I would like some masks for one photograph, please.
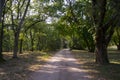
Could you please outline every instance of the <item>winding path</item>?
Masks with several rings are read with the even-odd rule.
[[[68,49],[64,49],[62,50],[57,53],[44,65],[43,66],[40,70],[36,71],[31,74],[31,79],[28,80],[89,80],[87,77],[87,75],[84,70],[79,68],[80,65],[77,63],[77,61],[72,55]]]

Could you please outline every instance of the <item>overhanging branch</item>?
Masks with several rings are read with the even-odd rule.
[[[28,26],[25,30],[25,32],[31,28],[31,27],[40,22],[44,21],[45,20],[41,20],[37,21]]]
[[[105,33],[111,25],[115,24],[116,19],[118,15],[119,14],[116,14],[112,16],[110,20],[103,25],[103,29]],[[112,27],[114,27],[113,25]]]

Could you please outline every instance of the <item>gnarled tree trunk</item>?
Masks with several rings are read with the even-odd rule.
[[[102,30],[98,31],[96,33],[96,40],[95,38],[96,42],[96,47],[95,51],[96,59],[96,63],[101,64],[108,64],[109,62],[107,52],[107,47],[105,39],[105,36]]]

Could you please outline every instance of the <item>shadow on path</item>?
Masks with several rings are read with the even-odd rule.
[[[33,72],[29,78],[29,80],[89,80],[89,76],[87,74],[85,70],[79,68],[80,64],[78,64],[77,60],[73,57],[68,49],[63,49],[65,50],[62,50],[57,53],[44,65],[43,66],[40,70]]]

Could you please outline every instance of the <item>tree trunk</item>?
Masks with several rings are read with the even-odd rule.
[[[20,46],[19,53],[22,54],[23,46],[23,39],[21,39],[20,42]]]
[[[18,50],[18,46],[19,36],[19,32],[16,32],[14,35],[14,49],[13,54],[13,58],[18,58],[17,54]]]
[[[1,29],[0,33],[1,31],[0,38],[0,58],[3,58],[2,49],[3,37],[3,31],[4,27],[3,24],[3,20],[2,23]]]
[[[34,51],[34,42],[32,38],[31,43],[31,51]]]
[[[3,38],[3,33],[4,25],[4,21],[2,19],[2,25],[1,29],[0,42],[0,62],[4,62],[5,60],[3,58],[2,50]]]
[[[4,4],[5,4],[5,0],[0,0],[0,24],[2,21],[1,20],[3,12]]]
[[[30,29],[30,33],[31,43],[31,51],[34,51],[34,40],[33,35]]]
[[[105,64],[109,64],[109,62],[107,54],[107,47],[104,46],[106,45],[100,44],[102,45],[97,44],[96,47],[95,53],[96,57],[96,63],[99,64],[103,64],[101,65]]]
[[[14,40],[14,45],[13,58],[18,58],[17,54],[18,50],[19,35],[21,30],[21,29],[24,23],[23,23],[26,15],[27,13],[28,8],[30,3],[30,0],[28,0],[28,2],[25,9],[24,13],[22,17],[16,30],[14,34],[15,39]]]
[[[0,0],[0,19],[1,29],[0,33],[1,31],[0,36],[0,62],[4,62],[5,60],[3,58],[2,49],[3,39],[3,35],[4,31],[3,33],[4,25],[4,11],[3,10],[5,2],[4,0]]]
[[[107,47],[105,39],[105,35],[104,34],[102,30],[101,32],[102,29],[96,32],[96,45],[95,43],[96,47],[95,53],[96,57],[96,63],[99,64],[109,64],[109,61],[107,53]]]
[[[38,37],[37,48],[37,50],[41,51],[40,42],[40,37]]]

